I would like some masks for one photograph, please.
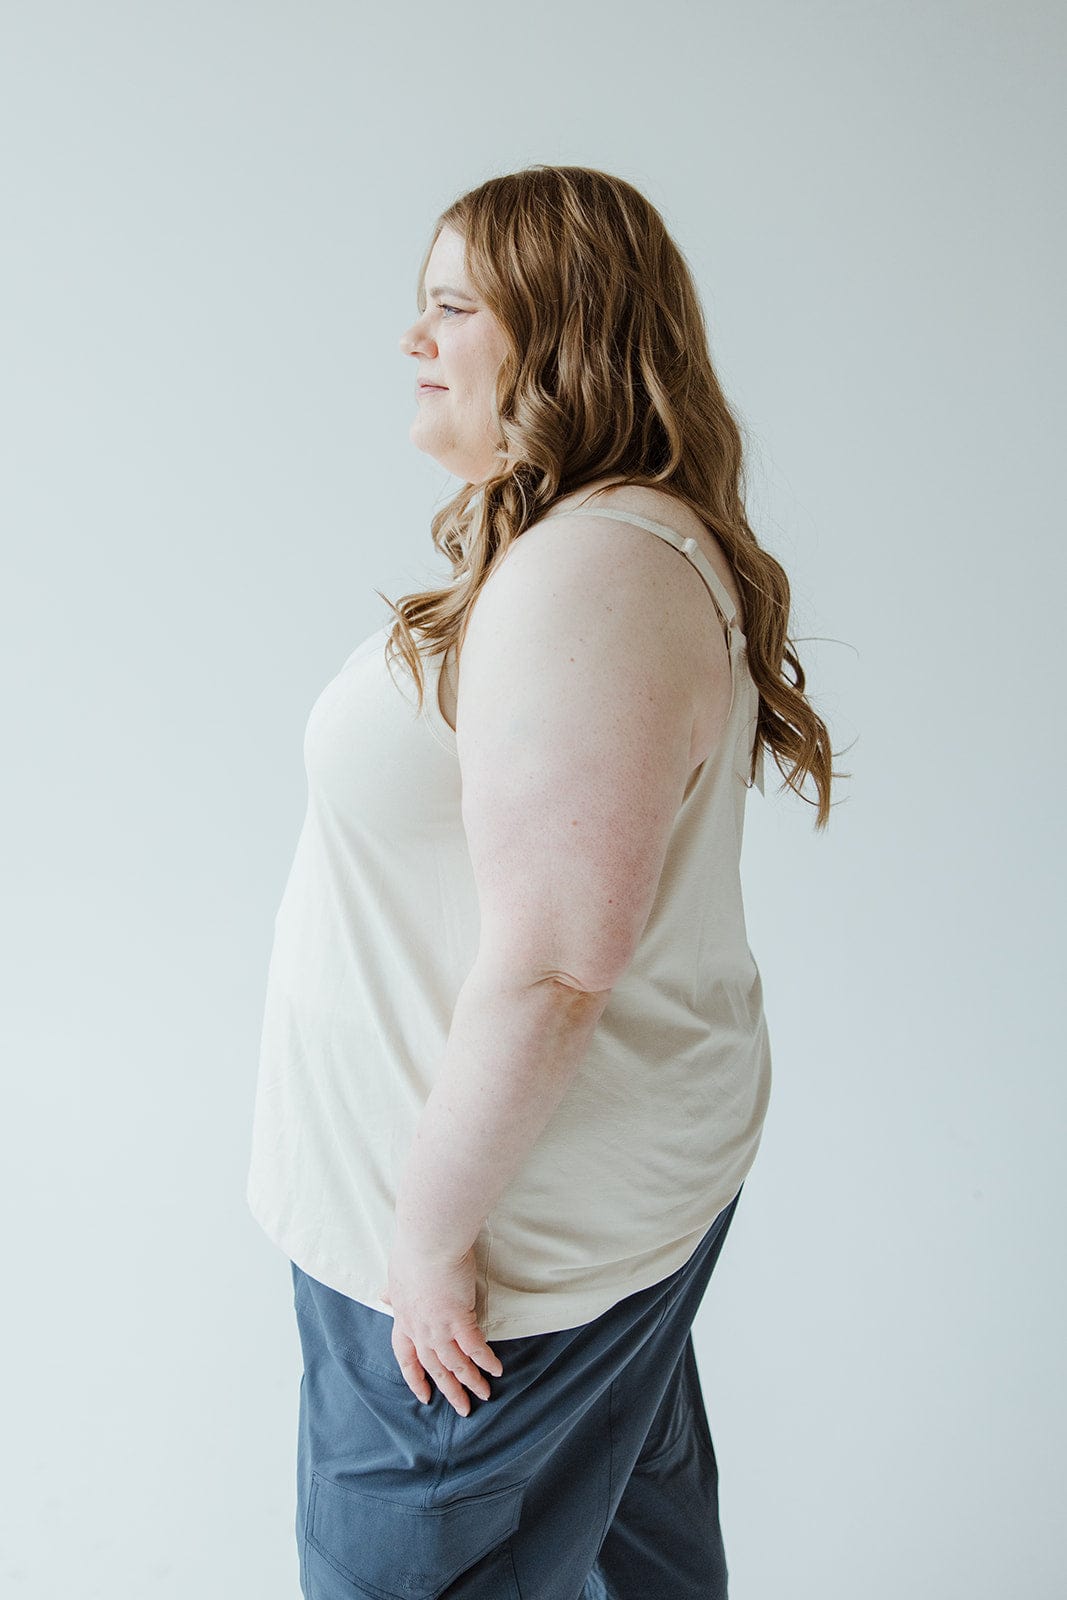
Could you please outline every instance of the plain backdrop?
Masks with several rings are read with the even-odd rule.
[[[743,863],[750,941],[763,978],[775,1074],[767,1130],[694,1332],[714,1441],[733,1600],[1049,1600],[1063,1593],[1064,1322],[1063,761],[1060,674],[1064,581],[1063,6],[1022,0],[745,0],[745,4],[371,6],[337,0],[6,0],[0,5],[3,628],[4,1427],[0,1588],[14,1600],[298,1600],[294,1473],[300,1356],[287,1260],[250,1219],[243,1195],[271,926],[306,803],[301,737],[313,699],[394,598],[445,576],[428,520],[459,484],[409,442],[415,363],[398,351],[434,218],[464,188],[536,161],[597,166],[629,179],[658,206],[696,274],[718,371],[748,438],[749,520],[792,580],[792,633],[844,772],[826,834],[768,761],[767,797],[750,796]]]

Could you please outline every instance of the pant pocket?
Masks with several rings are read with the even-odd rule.
[[[439,1506],[421,1507],[369,1494],[334,1482],[313,1470],[307,1520],[307,1545],[358,1593],[386,1600],[436,1600],[455,1579],[469,1571],[472,1584],[461,1589],[465,1600],[518,1600],[508,1541],[520,1522],[524,1483]],[[351,1587],[321,1585],[309,1574],[308,1600],[338,1600],[354,1592]]]

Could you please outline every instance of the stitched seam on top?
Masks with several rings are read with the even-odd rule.
[[[431,1511],[436,1509],[430,1505],[430,1498],[442,1481],[448,1456],[447,1446],[453,1435],[458,1414],[438,1388],[437,1397],[444,1409],[438,1413],[438,1425],[439,1441],[437,1458],[430,1482],[421,1498],[421,1509]],[[432,1390],[437,1388],[436,1381],[426,1374]],[[451,1427],[441,1426],[439,1418],[443,1416],[446,1423],[451,1422]],[[431,1406],[434,1399],[431,1394]]]
[[[597,1552],[607,1538],[612,1522],[611,1508],[615,1490],[615,1469],[614,1426],[613,1420],[616,1380],[613,1380],[609,1388],[608,1403],[609,1463],[608,1486],[608,1503],[604,1529]]]

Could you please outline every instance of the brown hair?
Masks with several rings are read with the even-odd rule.
[[[760,695],[757,738],[771,750],[788,784],[798,795],[809,772],[818,791],[816,829],[828,823],[833,772],[829,732],[804,693],[806,677],[788,634],[790,586],[783,568],[758,542],[745,517],[742,434],[713,369],[704,317],[688,265],[655,207],[628,182],[594,169],[539,164],[486,182],[458,198],[439,218],[419,271],[417,304],[425,309],[424,275],[435,240],[446,225],[464,237],[466,274],[511,341],[497,378],[494,420],[500,443],[500,465],[483,483],[465,485],[431,520],[432,542],[452,563],[450,586],[385,601],[397,616],[386,643],[387,660],[401,654],[417,684],[420,711],[425,687],[415,631],[435,654],[461,648],[468,616],[484,582],[511,543],[563,497],[609,474],[617,481],[667,490],[692,508],[722,543],[742,593],[748,664]]]

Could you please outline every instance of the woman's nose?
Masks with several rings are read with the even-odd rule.
[[[405,331],[399,341],[399,345],[402,353],[413,355],[425,351],[430,342],[426,334],[421,331],[420,326],[417,322]]]

